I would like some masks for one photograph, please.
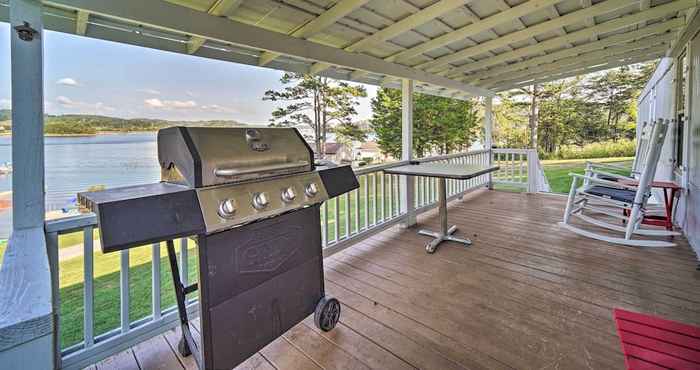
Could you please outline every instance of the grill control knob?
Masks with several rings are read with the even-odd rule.
[[[266,193],[264,192],[259,192],[261,193],[257,193],[253,196],[253,200],[252,204],[254,208],[259,209],[263,209],[267,207],[269,203],[269,199]]]
[[[291,202],[296,198],[296,194],[294,189],[293,187],[289,187],[282,191],[281,197],[283,201],[287,203]]]
[[[235,203],[234,203],[233,199],[226,199],[220,203],[218,211],[219,216],[223,217],[224,218],[229,218],[233,217],[236,211]]]
[[[318,192],[318,188],[316,184],[314,183],[309,183],[305,188],[305,194],[309,197],[314,197]]]

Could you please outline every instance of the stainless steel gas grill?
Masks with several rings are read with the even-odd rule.
[[[155,242],[166,241],[183,333],[179,350],[184,355],[194,354],[200,369],[231,369],[312,313],[317,326],[324,331],[332,330],[339,318],[340,305],[336,299],[325,296],[324,289],[319,206],[323,201],[357,188],[359,184],[350,167],[315,167],[313,152],[295,129],[275,128],[197,128],[175,127],[158,131],[158,155],[163,177],[160,183],[78,194],[80,202],[97,214],[103,252],[112,252]],[[193,235],[199,249],[199,285],[184,286],[180,280],[173,239]],[[200,289],[201,343],[196,343],[191,334],[185,305],[186,295]]]

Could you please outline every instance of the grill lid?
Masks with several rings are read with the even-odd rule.
[[[163,181],[182,184],[197,188],[291,174],[312,171],[314,167],[312,150],[298,132],[293,128],[247,127],[233,128],[190,127],[172,127],[158,131],[158,156],[161,167],[161,176]]]

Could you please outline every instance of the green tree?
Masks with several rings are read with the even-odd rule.
[[[344,133],[351,133],[352,119],[357,113],[356,107],[359,103],[358,98],[367,96],[364,87],[336,81],[325,77],[315,76],[307,74],[285,73],[280,80],[285,87],[279,91],[269,90],[265,92],[262,100],[285,103],[272,112],[271,125],[276,126],[290,126],[302,124],[306,124],[314,129],[314,140],[317,154],[323,159],[326,137],[332,125],[341,126]]]
[[[438,153],[445,154],[468,148],[478,136],[479,131],[476,104],[472,101],[465,101],[421,94],[414,94],[414,112],[413,141],[414,153],[415,157],[422,157],[431,153]],[[401,153],[401,94],[399,90],[382,88],[378,90],[377,95],[372,101],[373,115],[370,124],[377,136],[381,151],[398,158]]]

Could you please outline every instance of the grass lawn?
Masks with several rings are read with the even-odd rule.
[[[542,165],[552,192],[557,193],[568,193],[571,185],[571,178],[568,173],[576,173],[583,174],[585,170],[585,166],[587,161],[602,163],[610,163],[631,167],[632,162],[632,158],[602,158],[604,159],[584,160],[562,160],[542,161]],[[629,171],[619,171],[609,170],[608,172],[624,175],[629,175]]]
[[[120,253],[104,254],[96,251],[93,256],[94,266],[94,330],[95,336],[104,333],[120,326]],[[59,279],[61,303],[60,314],[62,348],[81,342],[83,338],[83,312],[84,308],[83,285],[83,256],[61,262]],[[134,321],[150,315],[152,311],[152,266],[151,262],[152,251],[150,246],[130,249],[130,266],[129,273],[130,291],[129,310],[130,320]],[[164,243],[160,247],[161,307],[166,308],[176,304],[171,279],[166,247]],[[194,241],[188,243],[189,283],[197,281],[197,253]],[[178,241],[176,248],[178,255],[180,250]]]

